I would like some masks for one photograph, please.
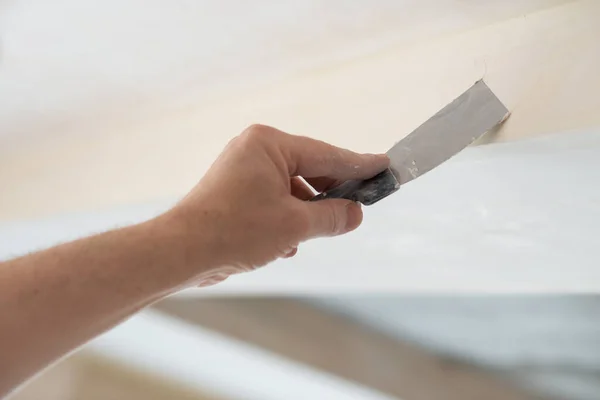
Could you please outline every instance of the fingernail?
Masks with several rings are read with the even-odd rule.
[[[290,258],[296,255],[298,250],[297,248],[294,248],[283,257],[285,258]]]
[[[346,223],[345,232],[349,232],[354,230],[359,227],[362,221],[363,217],[362,209],[359,203],[351,202],[346,205],[347,218]]]

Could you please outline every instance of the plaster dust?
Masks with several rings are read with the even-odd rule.
[[[600,23],[600,1],[532,2],[503,2],[518,11],[523,3],[533,8],[523,14],[500,13],[503,19],[492,19],[487,11],[466,20],[449,12],[455,6],[439,6],[448,18],[435,14],[436,27],[417,34],[414,22],[406,30],[390,21],[390,32],[400,32],[397,44],[382,39],[385,49],[357,57],[324,61],[304,72],[291,68],[288,77],[236,92],[215,90],[210,97],[196,101],[203,85],[190,85],[190,92],[175,84],[173,92],[154,91],[156,99],[166,92],[162,106],[136,115],[135,102],[116,104],[134,115],[126,122],[118,118],[104,118],[96,112],[111,101],[85,103],[91,107],[82,111],[80,120],[76,115],[57,125],[46,125],[51,132],[36,139],[0,148],[0,186],[11,188],[0,196],[0,219],[36,218],[60,213],[108,208],[122,204],[133,204],[180,196],[193,186],[229,139],[251,123],[263,122],[294,133],[305,134],[359,151],[372,152],[385,150],[478,80],[486,69],[486,82],[512,112],[512,116],[492,139],[496,142],[511,141],[535,135],[600,126],[600,80],[595,71],[600,70]],[[11,126],[19,131],[29,127],[41,132],[41,127],[25,123]],[[168,69],[151,76],[167,84]],[[125,73],[125,86],[115,86],[114,94],[123,94],[128,81]],[[22,111],[28,110],[28,100],[23,96]],[[39,120],[47,122],[49,117],[42,113]],[[187,103],[177,103],[178,96],[186,99]],[[147,86],[144,93],[150,94],[154,88]],[[414,3],[415,11],[425,9]],[[451,29],[438,28],[450,25]]]

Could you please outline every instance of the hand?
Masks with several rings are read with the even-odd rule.
[[[210,252],[210,269],[199,273],[194,283],[204,285],[215,283],[234,273],[255,269],[279,258],[291,257],[295,254],[300,243],[311,238],[340,235],[355,229],[362,223],[362,211],[360,205],[349,200],[335,199],[306,202],[316,194],[303,180],[301,176],[318,192],[324,191],[345,180],[370,178],[383,170],[390,164],[387,155],[362,155],[305,137],[290,135],[270,127],[254,125],[232,140],[199,183],[172,211],[186,226],[186,237],[191,239],[190,250],[194,261],[194,242],[198,247],[198,252]]]

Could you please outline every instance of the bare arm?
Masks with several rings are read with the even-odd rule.
[[[197,186],[173,209],[150,221],[71,242],[0,264],[0,397],[51,363],[155,301],[186,287],[216,283],[235,273],[255,269],[276,259],[293,256],[301,242],[317,237],[343,234],[358,227],[362,220],[362,212],[357,204],[344,200],[305,201],[314,193],[297,176],[304,176],[319,192],[341,180],[370,177],[384,169],[390,161],[383,155],[360,155],[303,137],[288,135],[269,127],[253,126],[231,142]]]
[[[185,281],[186,267],[183,252],[176,236],[183,235],[165,221],[159,219],[140,225],[124,228],[62,245],[0,264],[0,355],[0,396],[41,368],[119,322],[139,309],[169,293]]]

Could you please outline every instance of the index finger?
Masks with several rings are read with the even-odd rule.
[[[301,136],[287,135],[281,146],[281,150],[286,156],[290,176],[300,175],[306,178],[323,177],[333,178],[337,180],[362,179],[370,178],[388,167],[390,161],[386,154],[363,154],[357,153],[331,145],[322,141]]]

